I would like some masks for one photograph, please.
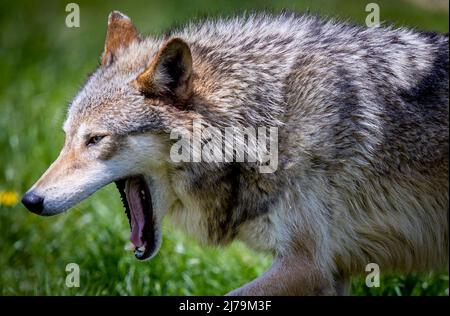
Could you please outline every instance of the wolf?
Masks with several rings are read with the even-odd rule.
[[[449,35],[384,26],[369,28],[304,14],[283,13],[278,15],[262,13],[194,22],[160,36],[142,37],[128,17],[115,10],[109,15],[105,45],[99,66],[71,102],[64,125],[65,143],[58,158],[24,196],[22,202],[32,212],[46,216],[62,213],[109,183],[116,182],[131,226],[131,238],[137,259],[148,259],[156,254],[161,244],[161,222],[165,217],[203,244],[224,246],[235,240],[244,241],[250,248],[273,255],[273,265],[259,277],[227,294],[234,295],[347,295],[350,277],[363,274],[368,263],[376,263],[382,272],[397,271],[404,273],[448,268],[449,114]],[[175,140],[168,135],[181,126],[192,134],[194,119],[216,128],[268,126],[278,129],[278,167],[274,172],[260,173],[257,162],[174,162],[169,155]]]

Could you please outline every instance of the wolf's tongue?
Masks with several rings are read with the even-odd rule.
[[[125,191],[130,210],[130,214],[131,234],[130,239],[136,248],[141,247],[146,245],[143,241],[143,232],[145,223],[144,208],[141,198],[140,193],[141,187],[138,180],[134,179],[129,179],[126,183],[125,187]]]

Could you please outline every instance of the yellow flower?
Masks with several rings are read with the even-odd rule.
[[[0,205],[4,206],[11,207],[17,204],[18,202],[18,196],[17,192],[11,191],[0,191]]]

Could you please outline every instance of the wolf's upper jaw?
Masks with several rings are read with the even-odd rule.
[[[135,255],[137,259],[143,260],[152,256],[157,249],[157,232],[158,228],[155,225],[151,195],[148,184],[143,176],[133,176],[115,182],[121,196],[130,225],[131,231],[130,239],[135,248]]]

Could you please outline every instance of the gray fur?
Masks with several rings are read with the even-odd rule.
[[[81,122],[88,122],[119,135],[147,134],[159,135],[162,144],[171,145],[168,135],[171,129],[181,126],[190,127],[194,118],[201,118],[210,126],[275,126],[279,128],[279,169],[273,174],[261,174],[254,165],[242,163],[220,164],[173,164],[168,158],[164,163],[165,191],[174,199],[167,211],[174,222],[208,243],[224,245],[236,239],[242,240],[255,249],[272,253],[275,257],[274,266],[264,276],[231,294],[335,294],[335,279],[346,280],[353,275],[365,273],[364,267],[371,262],[379,264],[382,273],[393,270],[406,272],[431,270],[448,265],[448,114],[448,35],[416,32],[405,28],[366,28],[306,15],[285,14],[277,16],[260,14],[248,16],[205,21],[198,24],[193,23],[162,38],[147,37],[119,50],[110,65],[102,66],[92,75],[71,105],[65,131],[76,130]],[[183,39],[191,49],[193,64],[193,94],[184,106],[163,99],[144,95],[133,84],[135,78],[145,70],[164,43],[173,36]]]

